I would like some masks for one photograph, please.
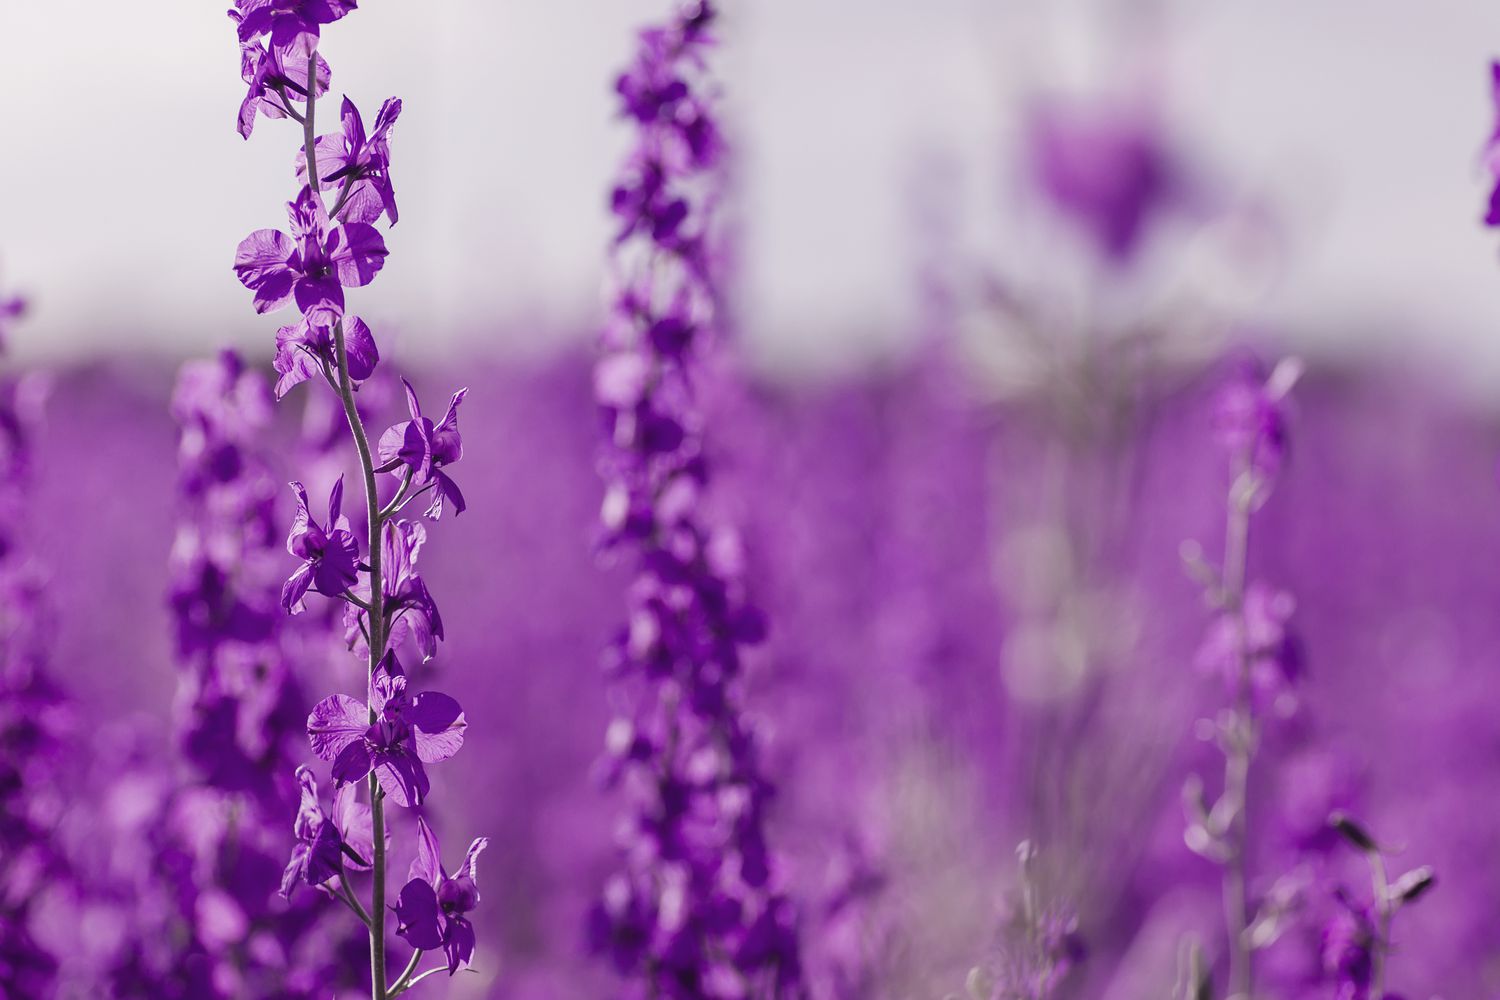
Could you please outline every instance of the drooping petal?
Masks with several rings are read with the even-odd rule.
[[[343,784],[335,793],[333,819],[348,849],[345,853],[349,867],[360,870],[369,868],[373,853],[373,831],[371,811],[369,805],[358,800],[356,784]],[[349,850],[358,856],[358,860],[349,857]]]
[[[284,899],[290,899],[298,881],[302,880],[307,868],[307,860],[310,848],[307,843],[299,841],[293,848],[289,862],[284,871],[280,885],[279,894]]]
[[[335,530],[329,536],[321,557],[315,563],[313,574],[313,588],[324,595],[334,597],[341,595],[358,580],[358,542],[349,530]]]
[[[346,324],[345,331],[345,342],[347,365],[350,378],[356,381],[362,381],[372,376],[379,361],[379,353],[371,331],[367,324],[357,316],[351,316]]]
[[[443,937],[440,919],[440,912],[434,888],[429,882],[414,878],[403,887],[395,907],[398,924],[396,933],[413,949],[434,950],[443,946]]]
[[[450,758],[461,748],[466,724],[465,716],[458,702],[448,695],[437,692],[422,692],[413,697],[404,717],[413,727],[413,737],[418,757],[425,763],[433,763]]]
[[[281,398],[296,385],[320,375],[322,367],[311,340],[308,323],[305,319],[296,324],[280,327],[277,332],[274,368],[280,376],[275,386],[276,397]]]
[[[456,515],[463,513],[466,509],[466,502],[461,491],[455,482],[445,473],[439,470],[434,472],[433,477],[437,484],[434,491],[434,497],[425,514],[434,520],[439,519],[442,512],[442,506],[445,501],[452,503]]]
[[[307,729],[312,751],[324,761],[334,761],[351,744],[363,742],[364,736],[370,725],[367,707],[348,695],[335,694],[319,702],[308,716]]]
[[[443,949],[447,958],[450,976],[471,961],[476,943],[475,934],[472,926],[464,917],[454,916],[449,918],[443,940]]]
[[[331,772],[337,784],[342,785],[362,780],[370,773],[374,765],[372,754],[366,741],[361,738],[347,744],[333,761]]]
[[[303,602],[306,594],[313,584],[313,563],[303,563],[284,583],[281,598],[281,605],[286,614],[296,614],[306,607]]]
[[[438,840],[424,817],[418,816],[417,853],[409,869],[409,879],[422,880],[435,887],[442,881],[443,874],[440,858],[440,848]]]
[[[345,303],[343,285],[331,274],[319,276],[304,275],[295,278],[292,287],[295,300],[298,307],[304,314],[324,313],[342,317]]]
[[[387,795],[398,805],[404,808],[422,804],[430,788],[430,782],[421,762],[415,754],[398,745],[379,751],[374,755],[373,768],[377,779]]]

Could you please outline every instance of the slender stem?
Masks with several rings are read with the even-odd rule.
[[[370,924],[370,916],[364,908],[348,879],[347,874],[341,858],[339,873],[339,879],[342,892],[342,897],[354,912],[368,928]]]
[[[405,968],[398,978],[389,988],[389,996],[394,997],[398,995],[410,985],[410,981],[424,953],[422,949],[416,949]]]
[[[1371,869],[1377,918],[1376,939],[1372,948],[1372,963],[1370,997],[1377,999],[1385,997],[1384,988],[1386,954],[1389,944],[1389,937],[1392,909],[1389,896],[1388,877],[1384,860],[1378,849],[1367,852]]]
[[[1232,806],[1223,892],[1230,961],[1229,1000],[1247,1000],[1252,996],[1253,982],[1252,957],[1247,936],[1249,919],[1246,884],[1248,780],[1255,739],[1251,692],[1249,653],[1244,608],[1251,497],[1254,485],[1247,461],[1233,476],[1228,502],[1222,596],[1226,610],[1234,619],[1237,673],[1235,702],[1227,736],[1224,795]]]
[[[343,324],[341,319],[334,324],[335,354],[338,380],[337,389],[357,450],[364,482],[369,532],[368,553],[370,588],[368,646],[368,672],[373,677],[384,651],[383,584],[381,561],[382,520],[372,454],[367,436],[355,405]],[[383,798],[377,779],[372,771],[367,784],[371,803],[373,843],[371,904],[368,910],[372,1000],[388,1000],[385,963],[385,936],[386,846]],[[309,56],[309,90],[303,127],[309,189],[321,204],[315,144],[316,57],[315,53]],[[373,726],[378,720],[373,708],[369,714],[369,724]]]
[[[402,508],[404,499],[412,481],[413,471],[408,467],[402,482],[389,502],[379,513],[382,520],[390,518]]]

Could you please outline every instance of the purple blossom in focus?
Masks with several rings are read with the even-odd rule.
[[[429,692],[407,695],[407,680],[394,653],[387,653],[381,671],[371,680],[369,706],[346,695],[333,695],[318,703],[308,717],[307,730],[313,753],[331,764],[336,785],[342,787],[374,773],[385,793],[403,808],[422,804],[430,786],[424,765],[450,759],[461,748],[467,723],[458,702],[443,693]]]
[[[303,599],[309,588],[329,597],[339,597],[357,582],[358,544],[342,511],[343,478],[339,477],[330,493],[326,526],[313,519],[309,509],[306,491],[300,482],[290,484],[297,497],[297,511],[287,542],[287,551],[305,561],[284,584],[281,599],[282,608],[291,614],[304,609]]]
[[[354,785],[345,785],[335,792],[332,813],[325,813],[319,801],[316,780],[306,766],[298,768],[296,773],[301,795],[294,830],[297,841],[282,879],[280,894],[289,899],[298,881],[317,887],[339,876],[341,869],[368,870],[373,844],[369,806],[356,802]]]
[[[382,268],[387,251],[381,234],[368,223],[331,224],[321,201],[305,186],[295,201],[288,204],[291,236],[277,230],[265,229],[254,232],[239,244],[233,268],[242,283],[253,292],[256,312],[276,311],[295,299],[298,308],[317,321],[330,323],[344,314],[344,287],[359,287],[369,283]]]
[[[313,323],[308,317],[303,317],[298,323],[280,328],[277,333],[274,367],[279,377],[275,387],[276,397],[281,398],[293,387],[312,378],[334,379],[337,363],[332,327]],[[378,350],[368,325],[357,316],[347,316],[345,320],[346,361],[350,378],[357,383],[365,381],[373,375],[379,360]]]
[[[456,515],[462,513],[466,506],[462,493],[444,469],[460,460],[463,453],[462,441],[457,422],[458,408],[467,394],[466,387],[453,394],[442,420],[436,424],[422,413],[415,389],[403,379],[406,399],[411,418],[388,429],[379,440],[379,460],[382,469],[409,480],[409,486],[418,493],[430,489],[433,494],[424,514],[432,519],[439,519],[445,505],[451,503]]]
[[[316,140],[316,156],[319,167],[321,189],[338,191],[336,207],[330,214],[346,222],[375,223],[384,214],[392,226],[399,220],[389,169],[390,157],[389,134],[401,112],[401,100],[394,98],[386,100],[378,111],[373,132],[367,136],[360,112],[346,96],[341,109],[341,133],[322,136]],[[297,178],[305,184],[307,179],[305,152],[299,151],[297,158]]]
[[[307,60],[317,51],[321,26],[337,21],[356,8],[356,0],[236,0],[236,8],[229,13],[236,21],[239,40],[243,45],[268,36],[271,49],[283,58]]]
[[[478,905],[480,897],[477,882],[477,859],[489,844],[488,838],[476,838],[470,845],[457,875],[450,876],[442,865],[439,843],[426,821],[419,816],[417,820],[417,855],[410,868],[408,881],[401,891],[395,909],[398,925],[397,933],[413,948],[431,951],[441,949],[447,958],[450,976],[471,961],[475,945],[474,929],[465,916]]]

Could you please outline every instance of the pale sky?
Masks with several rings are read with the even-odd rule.
[[[869,354],[913,328],[918,312],[911,244],[918,163],[946,162],[962,251],[980,254],[1007,241],[1005,166],[1026,96],[1119,64],[1118,51],[1152,39],[1143,57],[1173,136],[1225,179],[1273,202],[1289,221],[1292,248],[1283,273],[1248,317],[1313,345],[1363,349],[1407,337],[1431,357],[1458,358],[1500,387],[1500,239],[1476,225],[1485,190],[1476,153],[1492,123],[1487,60],[1500,52],[1500,7],[1487,0],[1357,0],[1158,3],[1154,19],[1129,6],[1135,40],[1102,30],[1099,11],[1124,5],[1044,0],[729,0],[722,68],[738,161],[745,267],[739,294],[751,343],[764,355],[795,364]],[[89,356],[106,351],[204,352],[223,342],[268,345],[275,320],[255,316],[229,267],[237,241],[252,229],[284,223],[296,129],[263,118],[248,144],[232,128],[242,90],[227,3],[210,0],[101,0],[65,5],[0,1],[0,282],[32,293],[37,311],[16,341],[21,357]],[[598,311],[601,252],[609,236],[603,194],[627,134],[612,120],[609,81],[630,50],[630,28],[665,7],[649,0],[365,0],[358,12],[327,31],[324,51],[334,67],[334,91],[349,93],[369,116],[386,95],[405,99],[393,161],[402,220],[388,238],[393,257],[374,285],[354,293],[360,314],[434,350],[523,350],[561,330],[586,330]]]

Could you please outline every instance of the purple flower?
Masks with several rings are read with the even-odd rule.
[[[424,819],[418,816],[418,852],[409,872],[409,880],[402,890],[395,908],[398,924],[397,933],[413,948],[424,950],[442,949],[447,957],[450,976],[471,961],[475,945],[474,930],[465,915],[477,907],[480,897],[477,885],[477,858],[488,845],[488,838],[476,838],[469,847],[457,876],[449,876],[440,861],[440,849],[437,839]]]
[[[289,900],[298,881],[316,887],[336,877],[345,864],[356,870],[369,869],[373,847],[373,837],[369,806],[356,802],[354,785],[344,785],[335,792],[332,817],[324,813],[319,803],[316,781],[310,769],[300,765],[296,771],[301,797],[294,828],[297,841],[283,876],[280,894]]]
[[[313,318],[303,317],[298,323],[281,327],[277,332],[274,368],[280,376],[274,391],[279,399],[300,382],[325,375],[336,380],[337,363],[333,329],[330,325],[314,322]],[[357,316],[348,316],[345,322],[345,346],[349,377],[357,384],[372,376],[379,360],[378,350],[369,327]],[[320,320],[328,318],[326,313],[319,312],[313,317]]]
[[[293,101],[305,101],[309,95],[307,64],[305,57],[285,61],[282,56],[257,41],[241,42],[242,77],[248,88],[238,112],[237,129],[243,137],[248,139],[253,130],[257,112],[275,119],[287,117],[293,112],[289,105]],[[319,55],[316,59],[315,82],[317,96],[322,96],[327,90],[331,81],[331,67]],[[238,11],[230,11],[231,18],[238,19]]]
[[[318,757],[333,764],[332,773],[338,786],[361,780],[373,771],[385,793],[403,808],[422,804],[430,785],[423,765],[451,758],[462,745],[466,721],[458,702],[443,693],[429,692],[408,696],[407,680],[394,653],[387,653],[370,684],[369,706],[341,693],[320,701],[307,719],[307,730],[313,751]]]
[[[343,287],[360,287],[370,282],[383,265],[387,250],[378,230],[364,222],[331,226],[321,200],[306,186],[288,206],[292,236],[270,228],[254,232],[239,244],[233,269],[243,284],[254,292],[255,311],[262,313],[279,309],[294,299],[304,314],[316,311],[342,316],[344,304]]]
[[[1138,247],[1150,219],[1171,197],[1175,185],[1169,161],[1154,131],[1134,113],[1108,109],[1048,105],[1032,116],[1029,144],[1037,182],[1045,196],[1087,231],[1107,258],[1117,263],[1128,259]]]
[[[1494,186],[1491,192],[1484,221],[1486,225],[1493,226],[1500,225],[1500,60],[1491,63],[1491,98],[1496,110],[1496,124],[1483,150],[1482,155],[1485,166],[1494,177]]]
[[[22,296],[0,297],[0,349],[4,349],[7,345],[11,324],[24,316],[27,308],[27,302]]]
[[[342,475],[331,489],[326,527],[311,519],[305,487],[299,482],[290,483],[298,498],[298,508],[287,542],[288,551],[305,561],[284,584],[281,599],[282,607],[290,614],[304,609],[303,599],[309,588],[330,597],[339,597],[357,581],[358,545],[347,520],[341,513],[343,482]]]
[[[272,49],[285,58],[307,60],[317,49],[321,25],[337,21],[357,7],[356,0],[236,0],[236,10],[229,12],[237,23],[238,37],[243,44],[268,35]]]
[[[361,116],[355,105],[346,97],[342,105],[340,133],[321,136],[316,141],[315,151],[320,174],[320,187],[325,190],[347,188],[347,192],[341,194],[337,215],[346,222],[375,223],[384,213],[392,226],[399,220],[389,169],[389,134],[402,109],[402,102],[396,98],[385,100],[378,112],[373,133],[367,137]],[[306,184],[307,175],[305,151],[299,151],[296,162],[297,178]]]
[[[416,567],[417,558],[426,539],[426,530],[420,523],[402,520],[388,523],[384,532],[382,545],[384,613],[388,626],[387,636],[390,649],[398,648],[407,638],[411,639],[425,661],[435,655],[437,642],[444,638],[443,622],[433,599]],[[363,654],[368,652],[362,621],[367,612],[350,603],[344,613],[345,638],[350,648]],[[368,579],[362,579],[353,592],[367,604],[370,593]]]
[[[1217,396],[1213,418],[1214,430],[1221,446],[1237,462],[1243,462],[1262,479],[1274,479],[1286,457],[1289,445],[1287,431],[1287,396],[1302,374],[1302,365],[1297,359],[1283,359],[1266,377],[1258,363],[1251,361],[1240,363],[1235,374]]]
[[[1334,981],[1336,1000],[1367,1000],[1373,968],[1373,952],[1377,942],[1374,922],[1368,909],[1354,902],[1342,888],[1335,891],[1336,908],[1323,930],[1321,948],[1323,971]]]
[[[1274,710],[1282,716],[1290,715],[1296,709],[1296,697],[1291,688],[1299,679],[1303,669],[1300,644],[1288,625],[1297,603],[1290,593],[1273,588],[1259,580],[1248,585],[1243,598],[1244,645],[1253,702],[1257,711]],[[1237,690],[1241,678],[1239,617],[1227,611],[1215,618],[1197,654],[1197,665],[1201,671],[1220,675],[1231,694]]]
[[[433,495],[425,514],[436,521],[441,515],[445,502],[451,502],[457,515],[467,509],[461,490],[442,469],[462,459],[462,442],[457,423],[457,410],[467,394],[467,387],[453,394],[443,419],[436,424],[423,415],[415,392],[410,383],[403,380],[411,418],[388,429],[379,440],[379,459],[383,471],[392,471],[401,476],[410,476],[412,489],[432,488]]]

